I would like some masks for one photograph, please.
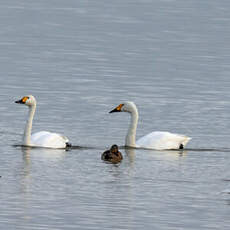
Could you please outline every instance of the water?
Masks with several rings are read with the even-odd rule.
[[[172,0],[151,1],[145,0],[123,1],[24,1],[9,0],[1,3],[0,14],[0,69],[1,117],[0,136],[1,140],[0,175],[0,201],[1,205],[0,222],[1,229],[155,229],[209,229],[229,229],[230,195],[230,173],[229,169],[230,153],[230,96],[229,92],[230,60],[230,20],[229,16],[230,2],[226,0],[192,1]],[[193,138],[185,151],[159,151],[120,149],[125,157],[120,165],[107,164],[101,161],[100,154],[114,143],[123,146],[129,120],[128,114],[108,114],[109,111],[125,100],[132,100],[138,105],[140,117],[137,133],[137,138],[154,130],[167,131],[185,134]],[[69,150],[28,149],[14,146],[20,143],[27,115],[27,108],[13,103],[26,94],[32,94],[37,98],[38,104],[33,126],[33,131],[47,130],[66,134],[74,145],[85,147]]]

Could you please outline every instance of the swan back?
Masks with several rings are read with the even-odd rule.
[[[180,145],[184,146],[182,147],[187,146],[186,145],[191,138],[188,137],[183,135],[171,133],[169,132],[161,132],[155,131],[157,132],[152,132],[144,136],[138,140],[137,141],[136,143],[137,147],[141,147],[143,148],[160,150],[173,149],[178,149],[182,146]]]
[[[68,138],[59,134],[55,133],[53,133],[45,131],[40,131],[42,132],[39,132],[32,134],[31,139],[31,145],[34,146],[40,147],[53,148],[66,148],[66,144],[69,142]]]

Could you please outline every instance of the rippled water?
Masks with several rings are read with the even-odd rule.
[[[229,229],[230,192],[230,173],[229,169],[230,153],[230,64],[230,20],[229,16],[230,2],[226,0],[192,1],[173,0],[113,1],[53,1],[23,1],[9,0],[1,3],[0,14],[0,68],[1,118],[0,135],[1,141],[0,176],[0,225],[1,229],[154,229]],[[100,158],[102,152],[113,144],[123,145],[129,119],[128,114],[108,114],[109,111],[125,100],[134,100],[139,109],[140,118],[137,133],[137,138],[154,130],[167,131],[185,134],[193,138],[186,151],[160,151],[121,148],[124,158],[121,164],[115,165],[103,163]],[[15,145],[20,145],[28,109],[13,102],[27,94],[32,94],[37,98],[38,104],[32,131],[48,130],[65,134],[75,146],[82,146],[69,151],[57,150],[23,148]]]

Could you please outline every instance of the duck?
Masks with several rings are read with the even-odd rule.
[[[36,110],[36,105],[37,103],[35,97],[32,95],[28,95],[23,97],[19,100],[15,101],[15,103],[20,104],[22,104],[28,106],[29,110],[28,119],[24,130],[23,139],[23,146],[49,148],[62,149],[71,147],[71,143],[70,143],[68,138],[67,137],[60,134],[46,131],[43,131],[37,132],[31,135],[33,118]]]
[[[161,131],[155,131],[148,134],[142,137],[136,141],[136,132],[139,114],[138,116],[138,110],[134,102],[130,101],[125,101],[124,103],[120,104],[108,113],[121,112],[126,112],[130,114],[131,116],[131,120],[126,137],[125,142],[125,146],[129,147],[138,148],[150,149],[159,150],[169,150],[184,149],[184,148],[191,138],[187,136],[184,135],[167,132]]]
[[[118,147],[115,143],[114,145],[112,145],[110,149],[105,151],[101,156],[101,159],[105,161],[107,161],[113,163],[117,163],[121,162],[121,161],[123,158],[122,154],[118,149]]]

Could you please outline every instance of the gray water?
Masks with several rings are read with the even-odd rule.
[[[207,1],[193,0],[157,0],[75,1],[47,0],[27,1],[10,0],[1,2],[0,13],[0,89],[1,96],[0,154],[0,229],[7,229],[157,229],[184,229],[188,230],[207,229],[230,229],[230,172],[229,168],[230,156],[230,44],[230,0],[211,0]],[[130,116],[126,113],[108,114],[108,112],[124,100],[134,101],[138,107],[140,116],[137,133],[137,138],[155,130],[185,134],[193,138],[184,151],[161,151],[121,148],[124,158],[120,164],[116,165],[103,163],[100,158],[102,152],[113,144],[123,146]],[[27,119],[27,107],[13,103],[26,94],[32,94],[37,98],[38,104],[32,131],[48,130],[65,134],[75,146],[87,147],[69,150],[29,149],[20,147],[22,136],[25,123]]]

